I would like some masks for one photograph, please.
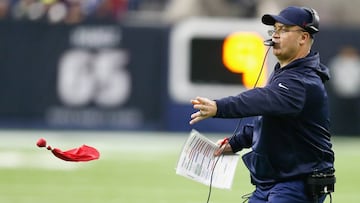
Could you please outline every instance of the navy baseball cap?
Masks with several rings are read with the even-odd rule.
[[[319,18],[315,10],[303,7],[299,7],[291,6],[286,8],[279,13],[279,15],[276,15],[266,14],[262,16],[262,23],[266,25],[273,25],[277,22],[281,23],[285,25],[294,25],[301,27],[305,30],[311,34],[314,34],[319,31]]]

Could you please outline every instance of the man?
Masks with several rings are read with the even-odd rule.
[[[231,96],[216,100],[212,100],[201,97],[192,100],[193,108],[199,110],[192,114],[190,124],[212,117],[223,118],[239,118],[257,116],[253,124],[249,125],[244,125],[238,133],[224,142],[215,155],[219,155],[225,152],[237,152],[245,148],[252,148],[252,151],[243,156],[243,160],[250,172],[252,183],[257,187],[248,201],[252,203],[296,203],[323,202],[328,188],[332,188],[333,184],[328,185],[315,192],[311,188],[319,182],[310,178],[313,173],[325,178],[331,177],[335,180],[333,174],[334,154],[330,140],[329,125],[328,97],[323,83],[329,79],[328,68],[320,63],[319,54],[311,51],[314,36],[319,30],[319,19],[316,12],[312,9],[300,7],[288,7],[276,15],[263,15],[262,22],[266,25],[271,25],[274,29],[269,31],[273,42],[273,54],[277,57],[278,61],[267,85],[262,88],[255,88],[244,92],[236,96]]]

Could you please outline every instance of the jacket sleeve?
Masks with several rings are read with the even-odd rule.
[[[252,146],[253,130],[254,127],[253,124],[247,124],[243,126],[242,125],[242,129],[232,137],[229,138],[229,143],[231,147],[233,152],[235,153],[245,148],[249,148]]]
[[[231,96],[216,100],[217,108],[217,114],[213,117],[224,118],[237,118],[262,115],[295,115],[302,111],[305,101],[305,96],[306,94],[304,85],[300,80],[294,77],[293,78],[289,77],[288,79],[281,79],[275,80],[263,88],[257,88],[246,91],[236,96]]]

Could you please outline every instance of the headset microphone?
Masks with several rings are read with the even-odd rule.
[[[265,46],[274,46],[275,44],[274,40],[273,42],[272,39],[267,39],[269,40],[265,40],[264,43]]]

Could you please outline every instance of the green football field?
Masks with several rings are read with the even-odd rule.
[[[95,131],[87,132],[65,131],[0,131],[0,203],[132,203],[206,203],[209,188],[206,186],[175,174],[176,163],[182,147],[188,135],[184,133],[178,134],[171,133],[125,132],[99,132]],[[358,191],[360,180],[360,138],[340,136],[334,136],[333,141],[336,154],[336,170],[337,182],[333,196],[333,203],[360,203],[360,195]],[[79,163],[67,162],[58,159],[45,149],[36,147],[35,143],[39,137],[44,137],[52,147],[57,147],[64,150],[77,147],[83,144],[91,145],[99,149],[101,156],[99,160]],[[210,202],[214,203],[237,202],[242,202],[241,196],[251,192],[254,188],[249,182],[249,175],[241,160],[238,165],[234,182],[231,190],[222,190],[213,188]],[[215,141],[226,135],[211,134],[203,134]],[[325,202],[330,202],[328,198]]]

